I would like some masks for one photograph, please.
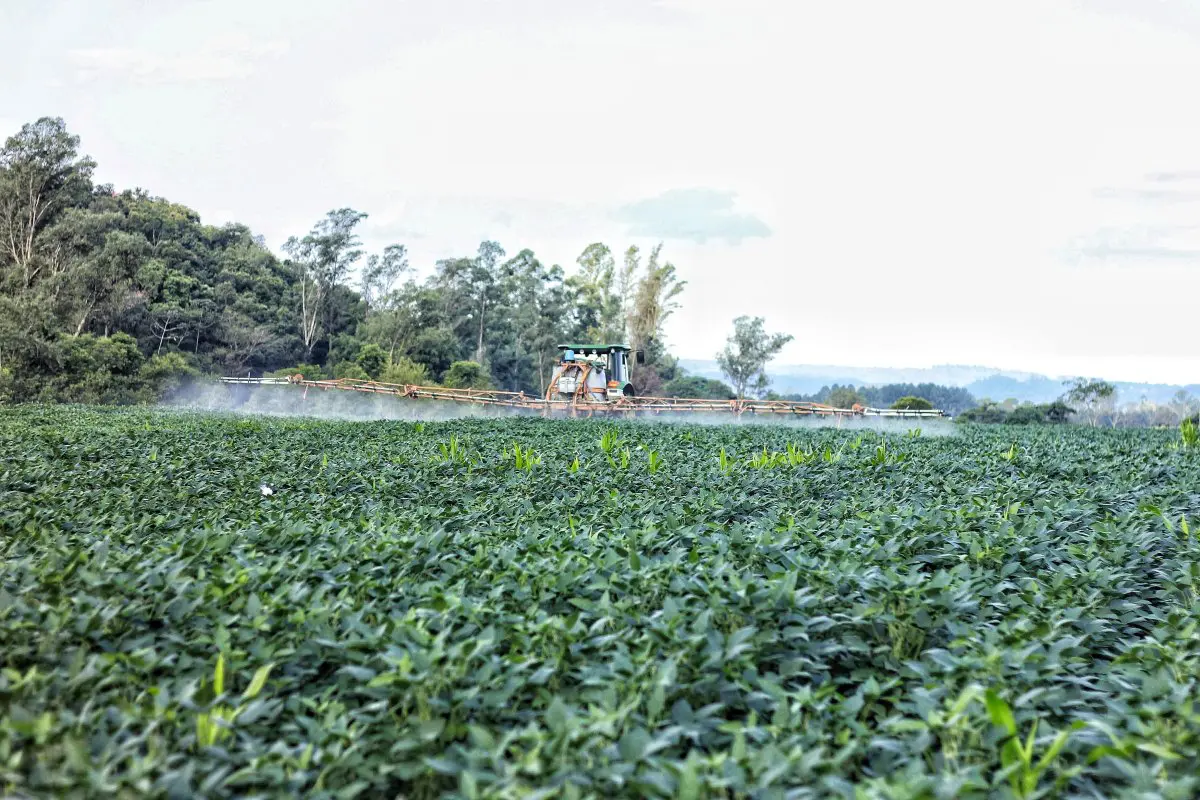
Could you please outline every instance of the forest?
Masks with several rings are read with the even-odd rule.
[[[194,210],[139,189],[121,190],[93,181],[96,166],[61,118],[42,118],[9,137],[0,151],[0,400],[120,403],[150,400],[195,374],[303,373],[310,377],[369,377],[400,383],[434,383],[544,392],[558,342],[623,340],[646,352],[646,364],[632,376],[639,394],[654,393],[680,374],[661,333],[686,284],[658,246],[645,252],[634,246],[618,252],[601,243],[587,245],[569,274],[561,265],[544,263],[528,248],[509,253],[499,242],[481,241],[475,253],[442,260],[421,280],[400,242],[368,254],[357,232],[367,213],[338,207],[284,244],[280,259],[244,224],[205,225]]]
[[[729,382],[685,373],[667,347],[663,325],[678,308],[686,284],[659,244],[645,252],[634,245],[618,251],[599,241],[586,246],[570,268],[542,262],[530,248],[510,252],[499,242],[484,240],[474,251],[417,270],[402,242],[367,253],[358,233],[367,213],[338,207],[286,241],[279,257],[244,224],[206,225],[194,210],[140,189],[122,190],[94,181],[96,166],[61,118],[46,117],[25,125],[0,147],[0,402],[65,402],[113,404],[151,402],[199,375],[303,374],[309,378],[369,378],[394,383],[501,389],[544,395],[561,341],[626,342],[647,355],[631,376],[637,394],[725,399],[743,394],[853,406],[889,407],[917,401],[975,422],[1062,422],[1067,418],[1107,426],[1173,425],[1200,410],[1195,398],[1183,391],[1168,404],[1118,402],[1114,392],[1092,397],[1078,413],[1073,405],[978,401],[964,388],[934,385],[828,386],[810,396],[771,393],[764,366],[792,336],[766,333],[759,318],[739,317],[725,353],[716,355]]]

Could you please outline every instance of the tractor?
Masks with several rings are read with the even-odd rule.
[[[635,390],[630,382],[629,357],[633,352],[637,364],[645,364],[644,350],[633,351],[630,346],[623,344],[559,344],[560,357],[546,393],[546,400],[553,401],[579,403],[605,402],[635,396]]]

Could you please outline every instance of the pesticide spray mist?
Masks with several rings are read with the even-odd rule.
[[[265,386],[196,383],[180,388],[162,403],[163,407],[213,412],[348,421],[443,421],[474,418],[538,417],[540,413],[528,410],[423,399],[414,399],[333,389],[304,389],[292,386]],[[769,425],[793,428],[837,428],[849,430],[867,430],[903,434],[918,427],[924,435],[950,435],[956,430],[949,420],[927,418],[915,419],[868,417],[792,417],[779,415],[676,413],[664,413],[631,418],[638,423],[722,426],[735,425]]]

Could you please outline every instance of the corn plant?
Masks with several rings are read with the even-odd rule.
[[[1037,740],[1038,720],[1034,720],[1023,743],[1018,733],[1018,729],[1010,706],[996,691],[988,689],[984,696],[989,716],[995,726],[1001,729],[1005,735],[1001,742],[1001,758],[1002,772],[1007,776],[1014,794],[1021,799],[1035,796],[1040,779],[1053,763],[1068,741],[1071,731],[1066,729],[1058,732],[1038,760],[1034,762],[1034,750]]]
[[[764,444],[762,451],[751,458],[750,463],[751,468],[762,470],[785,466],[789,463],[788,454],[781,452],[769,452]]]
[[[439,453],[435,458],[438,462],[445,463],[464,464],[469,463],[470,459],[467,455],[465,447],[461,443],[457,436],[452,435],[447,443],[441,443],[439,446]]]
[[[658,451],[652,449],[648,451],[648,471],[652,474],[656,474],[662,466],[663,460]]]
[[[730,458],[724,446],[719,449],[718,460],[719,468],[722,473],[727,475],[732,473],[734,466],[734,462],[732,458]]]
[[[1187,449],[1200,448],[1200,428],[1195,421],[1189,418],[1184,420],[1180,423],[1180,430],[1181,438],[1180,443],[1183,448]]]
[[[798,466],[813,463],[819,458],[819,454],[810,448],[802,450],[794,443],[788,442],[786,450],[786,455],[789,465],[794,466]]]
[[[512,452],[515,469],[526,471],[530,471],[536,465],[541,463],[541,457],[533,451],[532,446],[524,448],[518,443],[514,441]]]
[[[204,712],[198,714],[196,720],[196,742],[198,747],[203,748],[211,747],[232,733],[231,727],[246,708],[245,702],[233,707],[221,702],[225,694],[225,663],[223,653],[218,655],[212,678],[211,688],[213,696],[213,704]],[[256,670],[249,684],[240,697],[241,701],[251,701],[260,694],[274,665],[268,664]],[[201,680],[201,689],[205,688],[205,682]]]
[[[617,447],[620,441],[619,432],[615,429],[609,429],[603,433],[599,441],[599,445],[603,453],[607,455],[611,455]]]

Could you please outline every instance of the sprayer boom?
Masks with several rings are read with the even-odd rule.
[[[832,417],[937,418],[945,416],[941,410],[911,410],[879,409],[855,405],[851,410],[810,402],[750,399],[722,400],[624,396],[600,399],[596,394],[573,393],[565,399],[534,397],[521,392],[449,388],[387,383],[358,379],[306,380],[301,375],[288,378],[222,378],[221,382],[232,385],[301,387],[306,395],[309,389],[352,391],[362,393],[390,395],[400,398],[448,402],[504,408],[555,416],[584,416],[603,415],[636,416],[678,414],[762,415],[776,417]]]

